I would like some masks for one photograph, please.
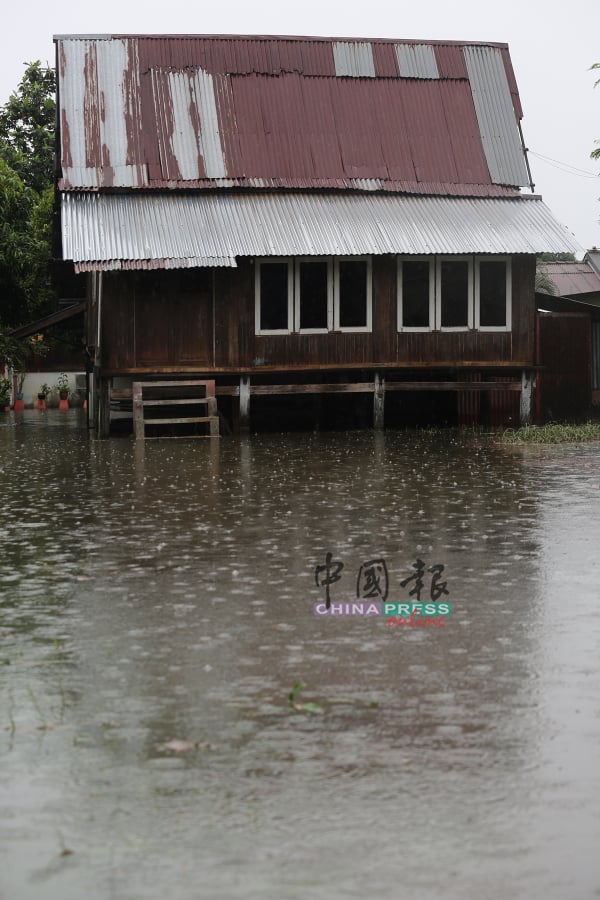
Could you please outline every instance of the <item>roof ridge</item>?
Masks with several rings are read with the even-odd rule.
[[[356,43],[394,44],[451,46],[476,46],[497,47],[501,49],[508,48],[508,42],[480,40],[434,39],[418,38],[389,38],[358,36],[283,35],[245,34],[220,34],[142,33],[114,33],[84,34],[53,34],[53,41],[78,40],[118,40],[127,39],[160,40],[187,40],[266,41],[286,41],[334,43],[335,42]]]

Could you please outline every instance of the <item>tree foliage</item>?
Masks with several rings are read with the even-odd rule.
[[[535,292],[548,294],[553,296],[557,295],[558,291],[551,277],[543,263],[538,263],[536,268],[535,283]]]
[[[25,185],[41,195],[53,182],[53,161],[56,106],[55,101],[55,69],[42,66],[39,61],[28,64],[21,82],[0,112],[0,151],[3,158],[19,176]]]
[[[576,258],[575,254],[570,252],[546,252],[540,254],[537,258],[537,262],[575,262]]]
[[[53,161],[55,114],[55,76],[53,68],[44,67],[38,61],[27,65],[22,81],[4,106],[0,108],[0,328],[10,329],[50,311],[53,299],[50,273],[53,200]]]

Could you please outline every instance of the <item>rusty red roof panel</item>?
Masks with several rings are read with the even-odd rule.
[[[520,106],[507,45],[355,39],[215,36],[124,36],[86,37],[57,37],[62,175],[60,189],[73,190],[254,187],[259,188],[382,190],[495,197],[525,184],[522,144],[518,126]],[[468,70],[464,55],[476,46],[478,67]],[[489,96],[489,110],[473,99]],[[510,160],[500,171],[496,159]],[[501,54],[500,68],[490,64]],[[405,69],[407,59],[416,63]]]
[[[434,48],[439,73],[441,78],[461,79],[468,80],[468,76],[465,62],[461,46],[448,44],[436,45]]]
[[[600,293],[600,278],[587,261],[575,262],[557,262],[552,261],[543,263],[543,268],[547,273],[556,287],[559,296],[574,297],[591,293]]]

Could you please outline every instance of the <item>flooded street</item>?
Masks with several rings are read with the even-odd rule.
[[[404,897],[408,900],[585,900],[600,896],[600,576],[600,446],[500,447],[467,434],[388,431],[255,436],[217,441],[98,441],[89,436],[77,413],[30,413],[0,418],[0,897],[7,900],[155,900],[186,898],[277,900]],[[383,616],[314,615],[313,606],[330,592],[333,608],[367,593],[366,566],[375,561],[391,602],[408,599],[419,559],[425,563],[421,599],[429,601],[437,565],[452,607],[440,628],[388,624]]]

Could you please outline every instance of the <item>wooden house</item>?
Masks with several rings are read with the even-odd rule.
[[[87,277],[87,343],[94,365],[97,427],[106,435],[113,411],[131,395],[131,384],[145,380],[212,379],[218,402],[239,425],[247,426],[254,406],[284,395],[287,409],[301,396],[368,402],[372,424],[379,427],[427,398],[435,412],[437,399],[454,422],[472,422],[491,410],[497,419],[531,416],[531,384],[535,369],[535,255],[540,252],[577,252],[579,247],[534,192],[520,126],[521,104],[506,44],[284,37],[102,36],[56,36],[58,87],[58,182],[62,258]]]

